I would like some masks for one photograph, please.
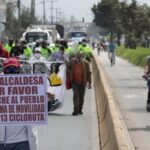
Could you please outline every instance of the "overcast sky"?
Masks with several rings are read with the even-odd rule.
[[[61,12],[62,16],[63,16],[68,20],[70,20],[70,18],[72,15],[79,21],[83,19],[81,18],[85,18],[85,21],[92,21],[93,17],[91,10],[91,7],[95,4],[96,4],[101,0],[58,0],[52,4],[55,9],[53,11],[53,15],[55,18],[56,14],[56,8],[60,9],[57,11]],[[43,12],[43,5],[39,2],[43,2],[43,0],[35,0],[36,2],[36,15],[37,15],[42,18]],[[50,12],[51,3],[46,0],[45,0],[46,4],[46,17],[50,22],[51,10]],[[21,0],[22,3],[26,6],[30,7],[30,1],[32,0]],[[150,0],[136,0],[141,4],[146,3],[150,5]]]

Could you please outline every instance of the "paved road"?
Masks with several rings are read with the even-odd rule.
[[[115,97],[120,110],[123,115],[133,142],[137,150],[150,150],[150,114],[146,110],[147,90],[146,82],[142,79],[143,72],[143,68],[137,67],[131,64],[127,61],[120,58],[116,58],[116,64],[112,67],[111,68],[110,63],[107,56],[107,53],[102,52],[98,57],[104,69],[107,74],[108,80],[109,80],[111,85],[111,89]]]
[[[73,109],[72,94],[72,90],[68,90],[65,95],[65,102],[63,108],[52,113],[48,115],[48,125],[38,127],[39,135],[39,150],[99,150],[99,143],[98,126],[97,115],[95,101],[94,93],[93,89],[89,90],[87,89],[85,98],[85,102],[83,112],[85,114],[77,116],[71,116]]]

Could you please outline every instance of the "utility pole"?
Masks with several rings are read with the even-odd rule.
[[[20,0],[17,1],[18,13],[18,24],[20,30],[21,24],[21,9]]]
[[[45,5],[45,0],[43,0],[43,23],[46,24],[46,18]]]
[[[35,0],[31,0],[31,24],[33,24],[35,19]]]
[[[50,6],[51,12],[51,23],[52,25],[54,21],[52,20],[54,19],[53,16],[53,11],[54,7],[53,9],[53,3],[57,1],[58,0],[50,0],[52,1],[47,1],[51,3],[51,8]]]
[[[61,9],[60,8],[56,8],[56,23],[60,22],[59,21],[59,13]]]
[[[43,24],[46,24],[46,14],[45,10],[46,12],[45,7],[45,0],[42,1],[44,2],[39,2],[43,4]]]
[[[59,11],[59,22],[62,23],[63,15],[63,11]]]
[[[56,24],[58,21],[58,8],[56,8]]]

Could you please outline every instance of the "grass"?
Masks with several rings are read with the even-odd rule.
[[[119,46],[117,49],[117,54],[118,56],[123,58],[134,64],[138,66],[143,66],[141,67],[145,66],[146,62],[146,58],[149,54],[150,56],[150,48],[147,48],[139,47],[136,49],[125,49],[123,46]]]

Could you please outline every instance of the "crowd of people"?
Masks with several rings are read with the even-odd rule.
[[[92,57],[92,52],[91,48],[87,45],[85,40],[79,43],[76,49],[76,53],[68,44],[67,41],[63,40],[59,41],[57,40],[53,45],[49,45],[46,41],[36,41],[36,44],[31,49],[25,41],[15,41],[10,38],[8,42],[5,46],[0,43],[0,57],[6,58],[3,64],[3,70],[4,74],[20,74],[20,65],[21,67],[20,61],[23,60],[39,62],[53,61],[58,62],[60,61],[66,63],[67,69],[67,77],[69,73],[69,76],[73,93],[73,106],[74,106],[72,114],[75,116],[83,114],[83,108],[84,98],[86,87],[91,88],[91,74],[90,61]],[[38,137],[37,136],[37,128],[34,126],[22,125],[18,126],[13,125],[9,126],[0,126],[0,150],[37,150]],[[47,91],[48,102],[52,102],[55,97],[56,96],[52,93]]]

